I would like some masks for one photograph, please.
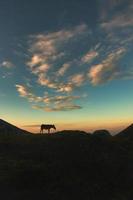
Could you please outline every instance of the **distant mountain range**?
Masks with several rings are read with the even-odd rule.
[[[31,133],[25,130],[19,128],[1,119],[0,120],[0,134],[9,134],[7,135],[14,134],[18,134],[16,135],[23,134],[31,134]],[[115,137],[122,137],[129,138],[133,138],[133,124],[130,125],[130,126],[126,128],[122,131],[115,135]],[[105,137],[111,136],[109,132],[106,130],[96,130],[92,135],[96,136]],[[67,133],[76,134],[74,133],[81,134],[85,134],[85,132],[84,131],[68,130],[64,131],[66,130],[58,132],[56,133],[63,134],[67,132]]]
[[[0,120],[0,134],[5,134],[3,135],[8,134],[8,135],[13,134],[19,134],[17,135],[22,134],[30,134],[30,132],[26,131],[15,126],[1,119]]]

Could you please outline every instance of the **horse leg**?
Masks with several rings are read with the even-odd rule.
[[[48,134],[50,134],[50,129],[48,129]]]
[[[43,134],[43,129],[42,130],[41,128],[40,133]]]

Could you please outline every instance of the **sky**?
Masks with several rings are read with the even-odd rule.
[[[108,129],[114,134],[133,122],[133,25],[133,0],[82,0],[44,0],[1,0],[0,3],[0,98],[0,118],[5,120],[29,131],[38,133],[40,124],[55,124],[57,130],[72,129],[84,130],[90,132],[99,129]]]

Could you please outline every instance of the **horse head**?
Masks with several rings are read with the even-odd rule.
[[[52,125],[52,128],[56,130],[56,129],[55,125]]]

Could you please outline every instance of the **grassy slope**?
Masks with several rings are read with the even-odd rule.
[[[107,200],[130,200],[133,196],[133,174],[132,170],[133,164],[133,141],[121,138],[114,137],[100,138],[100,137],[77,133],[68,134],[64,134],[17,136],[0,136],[0,189],[1,195],[5,200],[10,199],[10,200],[15,199],[36,199],[43,196],[45,200],[56,200],[81,199],[100,200],[98,199]]]

